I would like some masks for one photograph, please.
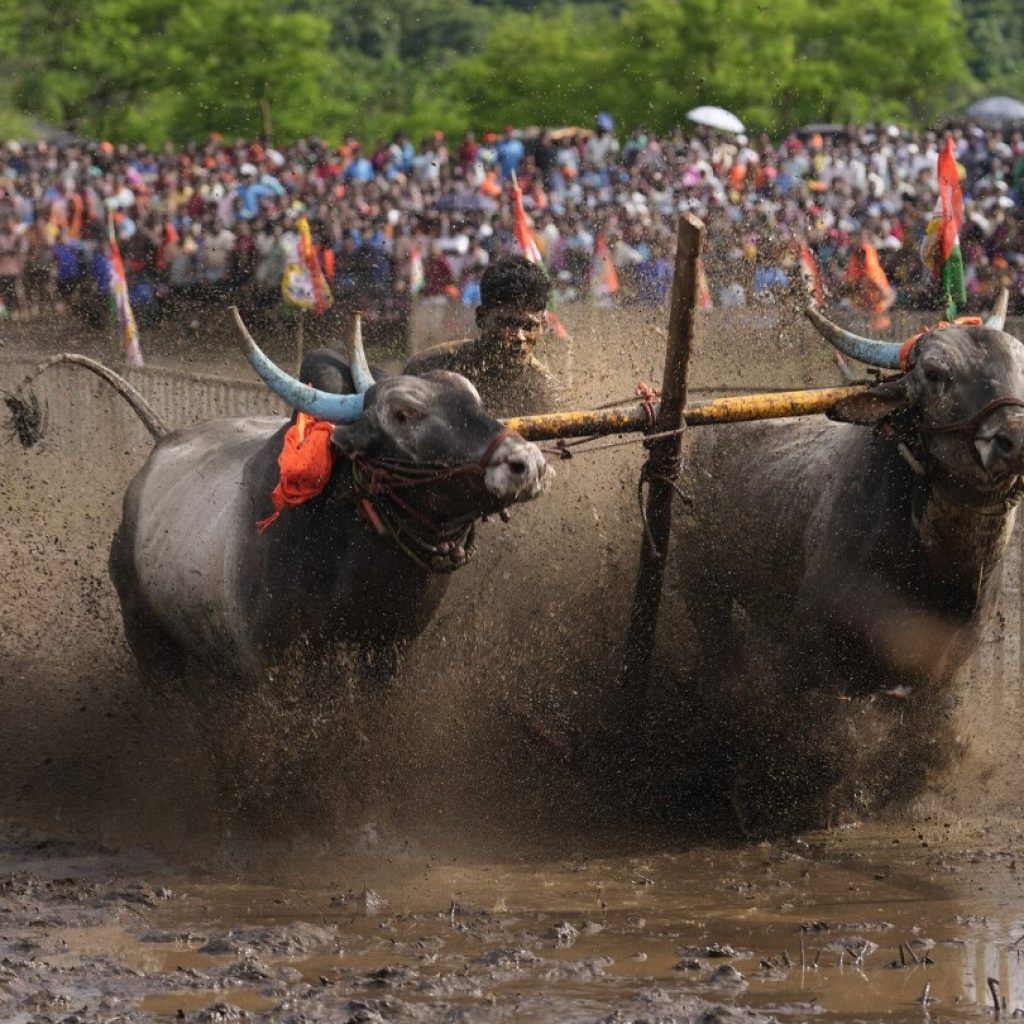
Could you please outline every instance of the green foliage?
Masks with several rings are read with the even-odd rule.
[[[950,2],[938,3],[933,0],[900,0],[897,4],[880,0],[821,0],[810,7],[798,40],[799,73],[793,77],[794,99],[798,118],[855,121],[898,120],[926,123],[953,109],[969,82],[962,28],[957,11]]]
[[[966,33],[970,46],[968,54],[970,71],[983,86],[978,91],[978,95],[1008,94],[1024,99],[1024,6],[1017,0],[962,0],[961,5],[966,26]]]
[[[498,21],[481,53],[455,62],[435,76],[435,86],[462,100],[470,118],[462,123],[499,127],[504,124],[571,124],[581,119],[589,125],[596,110],[615,101],[622,89],[607,72],[607,40],[615,25],[605,16],[566,7],[553,16],[511,13]]]
[[[1024,9],[1019,0],[506,0],[59,0],[0,0],[0,79],[10,91],[10,107],[39,121],[118,141],[198,138],[211,131],[252,136],[261,133],[267,109],[278,142],[314,132],[335,141],[352,130],[371,143],[401,127],[416,137],[434,129],[497,128],[504,124],[590,124],[596,111],[606,108],[625,126],[638,122],[663,131],[682,121],[688,108],[705,102],[733,109],[753,129],[779,131],[810,120],[906,120],[927,123],[985,91],[1024,95]]]

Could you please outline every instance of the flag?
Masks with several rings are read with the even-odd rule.
[[[967,300],[965,284],[963,259],[959,241],[959,232],[963,222],[963,203],[952,137],[947,135],[945,146],[938,160],[939,201],[927,228],[922,248],[922,257],[943,287],[946,306],[946,320],[953,320],[959,307],[964,306]]]
[[[312,309],[315,315],[319,315],[326,311],[333,304],[333,297],[324,276],[312,238],[307,218],[304,214],[298,219],[299,243],[299,255],[301,263],[309,275],[312,298]]]
[[[847,267],[847,280],[855,288],[861,306],[872,314],[871,322],[873,329],[884,330],[892,325],[887,312],[895,300],[896,296],[880,263],[877,250],[873,245],[864,242],[851,253]]]
[[[513,175],[512,195],[513,205],[514,231],[523,256],[532,263],[540,268],[550,280],[550,275],[545,265],[537,242],[531,230],[523,202],[523,195],[517,181]],[[552,308],[545,311],[548,325],[559,340],[568,340],[570,335]]]
[[[130,303],[127,283],[122,259],[116,239],[113,215],[108,220],[109,255],[111,272],[110,293],[113,309],[118,321],[121,347],[128,365],[134,367],[142,367],[144,363],[141,351],[135,319]]]
[[[801,242],[799,255],[800,263],[800,271],[806,282],[816,305],[820,306],[824,305],[824,294],[819,267],[811,251],[805,242]]]
[[[523,195],[521,189],[516,182],[512,188],[514,219],[514,228],[517,240],[523,255],[532,263],[539,266],[546,271],[539,248],[531,230],[523,202]]]
[[[594,257],[591,268],[590,281],[592,294],[599,299],[609,298],[617,292],[620,287],[616,269],[612,260],[604,234],[600,232],[596,238]]]
[[[409,290],[411,295],[416,296],[423,290],[425,283],[425,273],[422,258],[418,249],[414,248],[410,251],[409,272]]]

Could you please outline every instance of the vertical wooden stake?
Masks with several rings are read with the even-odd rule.
[[[304,354],[304,326],[306,311],[300,308],[298,315],[296,335],[296,375],[299,375]]]
[[[673,477],[676,473],[682,445],[681,435],[677,433],[650,443],[648,459],[642,470],[648,486],[646,508],[647,529],[643,533],[632,612],[619,681],[622,704],[636,721],[646,701],[653,645],[659,612],[672,518]],[[680,216],[661,401],[654,432],[674,431],[683,427],[687,387],[688,364],[693,336],[697,289],[697,269],[703,246],[705,227],[691,212]]]

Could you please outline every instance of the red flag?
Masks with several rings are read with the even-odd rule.
[[[941,262],[945,264],[958,241],[958,236],[963,220],[963,203],[952,137],[947,134],[945,147],[938,159],[938,177],[942,210],[941,245]]]
[[[517,240],[523,255],[533,264],[543,266],[543,260],[535,239],[531,231],[523,203],[523,196],[522,191],[518,184],[514,184],[512,190],[514,221],[514,228]]]
[[[609,297],[618,291],[620,287],[616,269],[613,262],[603,233],[599,233],[596,241],[594,258],[591,270],[591,288],[594,294],[599,297]]]

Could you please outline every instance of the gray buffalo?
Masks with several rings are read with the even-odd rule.
[[[460,375],[443,372],[373,381],[358,346],[350,370],[359,392],[339,395],[304,386],[279,370],[259,350],[236,315],[236,323],[247,357],[269,386],[293,408],[334,424],[327,429],[334,462],[320,494],[284,509],[278,519],[260,532],[256,524],[272,514],[271,495],[280,480],[278,460],[289,424],[284,418],[251,417],[213,420],[170,433],[125,381],[118,384],[157,442],[125,494],[122,521],[113,542],[108,566],[120,599],[127,639],[141,667],[152,674],[177,673],[191,661],[238,680],[259,680],[276,667],[317,662],[342,646],[386,674],[394,668],[394,651],[425,628],[443,597],[451,572],[465,562],[477,520],[542,494],[553,475],[537,447],[508,431],[484,411],[475,388]]]
[[[916,724],[926,733],[924,708],[949,710],[956,674],[975,650],[999,590],[1002,560],[1012,531],[1024,473],[1024,346],[1004,330],[1005,305],[984,324],[940,326],[904,346],[858,337],[834,325],[811,305],[806,312],[826,339],[847,354],[886,369],[905,371],[838,403],[829,419],[797,419],[737,425],[699,432],[687,457],[695,508],[674,539],[680,567],[673,586],[685,603],[701,653],[698,689],[715,708],[708,715],[721,726],[741,703],[751,708],[731,737],[739,747],[778,735],[778,717],[820,751],[838,741],[825,722],[836,714],[855,715],[859,697],[899,706],[893,716],[922,715]],[[770,646],[779,683],[756,696],[764,666],[749,656]],[[891,729],[880,730],[881,753],[897,772],[898,750],[885,748]],[[728,676],[735,681],[728,695],[709,695]],[[846,717],[852,747],[867,746]],[[837,779],[824,770],[814,784],[826,789]],[[943,758],[922,755],[916,773]],[[799,703],[796,695],[814,692],[821,700]],[[787,719],[782,707],[801,708]]]

